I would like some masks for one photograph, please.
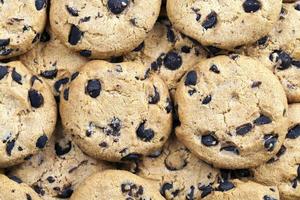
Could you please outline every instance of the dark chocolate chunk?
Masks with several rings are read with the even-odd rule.
[[[202,27],[205,29],[209,29],[215,27],[215,25],[216,25],[218,21],[217,17],[217,13],[214,11],[212,11],[206,18],[202,24]]]
[[[49,138],[45,135],[41,135],[43,136],[40,136],[36,142],[36,147],[40,149],[42,149],[46,146],[48,139]]]

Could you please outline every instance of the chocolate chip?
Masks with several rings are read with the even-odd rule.
[[[237,147],[232,145],[228,146],[226,146],[221,148],[220,151],[226,151],[231,152],[237,155],[239,155],[239,151]]]
[[[161,187],[160,192],[163,197],[166,197],[166,192],[169,190],[173,189],[173,184],[166,182],[168,183],[164,183]]]
[[[292,188],[295,188],[293,189],[297,188],[298,184],[298,182],[297,178],[293,179],[291,182]]]
[[[217,189],[217,190],[222,192],[231,190],[232,189],[235,187],[233,183],[232,183],[227,180],[225,180],[221,182],[220,183]]]
[[[13,50],[13,49],[8,48],[10,49],[3,48],[1,49],[0,50],[0,55],[2,56],[6,56],[10,54]]]
[[[209,95],[207,96],[202,100],[202,104],[204,104],[205,105],[210,103],[212,99],[212,97],[213,96]]]
[[[79,11],[75,8],[69,7],[71,6],[66,5],[66,8],[68,12],[70,15],[75,17],[79,16]]]
[[[49,138],[45,135],[43,135],[39,137],[36,143],[36,147],[40,149],[42,149],[46,146],[48,139]]]
[[[210,68],[209,70],[217,74],[221,73],[220,72],[218,68],[214,63]]]
[[[110,123],[109,123],[107,128],[104,129],[105,133],[109,135],[116,136],[120,136],[120,131],[122,126],[121,121],[119,118],[113,117],[113,118]]]
[[[47,177],[47,181],[50,183],[54,183],[55,181],[55,180],[52,176],[48,176],[50,177]]]
[[[138,161],[141,159],[142,155],[137,153],[131,153],[121,158],[121,162],[122,161],[137,162]]]
[[[35,0],[35,6],[37,10],[42,10],[40,9],[46,8],[47,4],[47,0]]]
[[[32,200],[32,197],[28,194],[26,192],[26,199],[28,200]]]
[[[297,2],[294,8],[299,11],[300,11],[300,4],[298,3]]]
[[[44,99],[41,93],[36,90],[32,89],[31,88],[28,92],[28,96],[31,106],[35,108],[38,108],[42,106],[44,102]]]
[[[187,86],[192,85],[196,85],[197,81],[197,75],[196,71],[189,71],[186,76],[185,81],[185,85]]]
[[[264,195],[263,200],[278,200],[275,198],[271,197],[267,195]]]
[[[206,185],[202,186],[198,189],[202,191],[201,196],[201,198],[203,198],[210,194],[213,190],[212,186],[210,185],[204,186]]]
[[[253,128],[253,125],[251,123],[248,123],[244,124],[236,128],[236,134],[239,135],[243,136],[250,132]]]
[[[70,198],[73,193],[73,188],[72,190],[71,186],[70,186],[63,188],[63,190],[59,192],[60,193],[56,196],[59,198],[64,198],[62,199]]]
[[[254,124],[258,126],[259,126],[272,123],[272,120],[268,117],[262,114],[261,113],[260,117],[259,117],[253,121]]]
[[[209,29],[215,27],[215,24],[216,26],[218,20],[217,17],[217,13],[214,11],[212,11],[206,18],[202,24],[202,27],[205,29]]]
[[[9,45],[10,43],[10,39],[0,39],[0,47],[4,47]]]
[[[245,2],[243,4],[244,11],[247,13],[250,13],[258,11],[261,7],[261,3],[257,0],[245,0]]]
[[[268,159],[267,164],[270,164],[275,162],[279,160],[279,159],[286,151],[286,147],[283,145],[282,145],[278,152],[277,152],[275,157],[272,157],[269,161]]]
[[[36,193],[42,196],[46,193],[45,192],[42,187],[38,186],[39,185],[34,185],[33,188]]]
[[[169,51],[171,52],[168,52],[165,56],[163,60],[163,63],[166,68],[170,70],[175,70],[179,69],[182,65],[182,59],[180,55],[177,55],[179,54],[173,51]]]
[[[264,146],[267,151],[273,151],[277,142],[278,138],[278,135],[270,134],[268,134],[264,136]]]
[[[79,72],[76,72],[72,74],[71,77],[71,81],[72,81],[77,78],[77,77],[79,74]]]
[[[22,77],[17,71],[16,73],[15,67],[12,72],[12,76],[11,74],[13,80],[19,84],[22,85]]]
[[[80,31],[80,30],[77,26],[72,24],[71,27],[68,39],[68,42],[72,45],[77,45],[84,33]]]
[[[277,68],[279,70],[283,70],[287,69],[291,66],[292,62],[292,58],[289,55],[289,54],[281,50],[276,50],[270,55],[270,59],[272,62],[276,62],[278,63]]]
[[[182,46],[181,49],[182,52],[187,54],[190,53],[191,49],[191,47],[187,46]]]
[[[0,66],[0,80],[2,80],[8,73],[8,68],[5,66]]]
[[[143,42],[139,44],[140,45],[136,47],[133,51],[137,52],[141,51],[144,47],[144,42]]]
[[[158,92],[156,87],[154,86],[153,85],[154,89],[154,96],[150,96],[149,99],[148,103],[151,104],[157,104],[160,100],[160,96],[159,92]]]
[[[105,142],[102,142],[98,145],[103,148],[107,148],[108,146],[109,145]]]
[[[66,101],[68,101],[69,97],[69,88],[66,88],[63,93],[63,96]]]
[[[6,145],[6,152],[8,156],[11,156],[11,153],[15,145],[15,140],[11,140],[13,141],[8,141]]]
[[[142,141],[147,142],[151,141],[153,139],[154,135],[154,131],[151,129],[145,129],[145,121],[141,123],[138,128],[136,132],[138,139],[139,137]]]
[[[176,38],[175,37],[174,31],[169,27],[167,27],[167,37],[168,41],[174,43]]]
[[[39,33],[38,32],[32,41],[32,45],[33,44],[40,40],[41,34]]]
[[[186,200],[194,200],[194,196],[195,188],[194,186],[191,186],[189,192],[186,196]]]
[[[99,80],[95,79],[91,80],[88,80],[87,86],[86,87],[86,91],[89,95],[89,96],[93,98],[97,98],[100,94],[102,87],[101,89],[101,84]]]
[[[66,145],[65,147],[60,146],[60,144],[56,142],[55,145],[55,151],[57,156],[61,156],[66,154],[69,153],[72,147],[72,144],[70,140]]]
[[[8,178],[19,184],[21,184],[23,181],[18,177],[13,175],[9,175]]]
[[[57,76],[58,70],[56,69],[52,70],[49,70],[43,71],[40,75],[43,77],[47,79],[53,79]]]
[[[293,65],[298,68],[300,68],[300,61],[293,60],[292,62],[292,66]]]
[[[80,55],[84,57],[91,57],[92,53],[92,51],[90,50],[82,50],[81,52],[80,50]]]
[[[69,78],[65,78],[61,79],[57,81],[54,83],[54,87],[57,92],[60,92],[61,87],[69,82]]]
[[[300,135],[300,125],[298,125],[300,124],[296,125],[290,129],[289,130],[286,136],[286,138],[291,139],[295,139],[299,137]]]
[[[108,0],[108,3],[107,4],[110,11],[115,14],[118,14],[122,13],[129,4],[129,0]]]
[[[268,36],[263,36],[265,37],[260,38],[257,42],[258,45],[265,45],[269,38]]]
[[[214,133],[209,133],[211,134],[203,135],[201,138],[201,143],[206,146],[209,147],[218,145],[219,142],[218,141],[213,134]]]
[[[253,81],[253,84],[252,82],[251,88],[255,88],[259,87],[262,83],[261,81]]]

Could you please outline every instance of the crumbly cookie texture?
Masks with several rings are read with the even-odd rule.
[[[18,164],[22,162],[29,156],[38,152],[38,150],[43,149],[54,130],[56,122],[57,112],[56,103],[49,87],[41,78],[34,75],[20,62],[10,62],[8,63],[0,63],[0,110],[1,114],[0,127],[0,168],[6,167]]]
[[[86,180],[74,193],[71,198],[71,200],[108,200],[106,199],[115,200],[138,200],[142,199],[149,200],[151,199],[156,200],[164,200],[164,199],[157,190],[153,187],[152,183],[144,179],[129,172],[120,170],[107,170],[101,173],[97,173],[86,179]]]
[[[214,191],[203,199],[204,200],[242,200],[240,199],[247,200],[278,200],[280,199],[278,189],[275,187],[268,186],[262,185],[251,181],[243,182],[238,180],[234,180],[229,184],[230,183],[224,184],[219,186],[219,189]]]
[[[281,147],[277,154],[266,163],[252,170],[254,175],[254,179],[259,182],[266,185],[277,185],[282,198],[288,200],[295,200],[300,198],[299,175],[300,177],[300,157],[299,153],[300,149],[299,145],[300,143],[300,104],[290,104],[288,113],[289,121],[289,129],[284,143]]]
[[[31,50],[20,57],[20,61],[35,74],[43,77],[44,79],[52,88],[53,94],[58,97],[63,87],[69,83],[72,78],[72,76],[76,76],[76,73],[80,67],[87,63],[88,59],[79,55],[79,53],[74,52],[69,49],[62,44],[53,34],[50,28],[44,31],[40,39],[41,42]]]
[[[167,9],[168,15],[174,27],[193,38],[197,40],[204,45],[210,45],[226,49],[232,49],[238,46],[254,42],[271,31],[272,27],[278,19],[280,11],[282,5],[282,1],[274,0],[229,0],[217,1],[213,0],[201,1],[177,0],[169,0],[167,3]]]
[[[37,195],[39,194],[35,193],[33,189],[32,189],[27,185],[21,182],[17,179],[14,179],[14,177],[12,177],[12,180],[5,176],[0,174],[0,188],[1,190],[0,195],[0,199],[3,200],[24,200],[43,200]]]
[[[157,21],[153,29],[147,36],[145,40],[135,49],[130,53],[124,56],[124,60],[129,61],[139,61],[148,67],[146,69],[158,74],[167,84],[171,94],[174,94],[177,84],[182,77],[188,69],[192,67],[201,60],[205,59],[207,56],[207,52],[201,47],[199,43],[189,38],[173,28],[170,23],[166,18],[162,18]]]
[[[32,0],[28,1],[20,0],[2,0],[0,3],[0,43],[0,60],[9,58],[23,54],[29,50],[38,42],[46,23],[47,13],[46,15],[47,0]]]
[[[61,41],[70,48],[76,51],[79,51],[82,56],[96,58],[100,59],[107,58],[111,56],[117,56],[130,51],[140,44],[145,39],[146,35],[152,28],[159,14],[161,4],[161,0],[90,0],[51,0],[50,17],[50,22],[54,32],[56,33]]]
[[[129,62],[114,64],[103,61],[91,61],[83,67],[76,78],[71,82],[70,87],[64,90],[64,97],[61,101],[60,107],[60,111],[64,127],[84,152],[96,158],[111,161],[131,161],[138,160],[142,155],[146,155],[162,147],[168,138],[171,131],[172,123],[172,106],[167,87],[157,74],[145,73],[145,67],[139,63]]]
[[[168,200],[193,199],[200,199],[207,195],[213,190],[212,185],[218,182],[219,170],[215,169],[202,161],[195,156],[184,146],[176,139],[172,137],[164,146],[164,148],[160,151],[155,152],[146,157],[145,156],[141,162],[132,165],[132,170],[136,172],[137,175],[150,180],[155,181],[157,190]]]
[[[73,192],[83,180],[92,174],[112,167],[109,164],[103,161],[98,161],[91,158],[84,154],[71,140],[71,138],[65,135],[60,124],[59,123],[54,134],[54,135],[46,146],[45,149],[38,154],[28,159],[25,163],[10,169],[8,174],[11,176],[16,177],[29,185],[44,199],[67,199],[71,196]]]
[[[261,38],[253,45],[246,48],[246,54],[259,60],[275,74],[280,80],[285,90],[287,96],[290,103],[300,102],[300,2],[296,3],[284,4],[281,13],[280,17],[278,21],[272,31]]]
[[[249,57],[233,54],[229,56],[220,56],[209,59],[199,63],[195,68],[187,73],[181,81],[176,91],[175,101],[178,105],[178,109],[179,119],[181,123],[176,129],[176,134],[180,141],[184,143],[195,155],[207,162],[212,164],[217,167],[233,169],[238,168],[245,168],[257,166],[270,159],[279,149],[285,138],[287,127],[287,100],[283,89],[277,78],[266,68],[259,62]]]

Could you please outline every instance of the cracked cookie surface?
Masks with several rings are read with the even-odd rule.
[[[209,59],[199,63],[193,70],[189,71],[181,81],[176,91],[175,100],[178,105],[178,112],[181,125],[176,128],[176,134],[180,141],[184,143],[190,150],[205,161],[212,164],[217,167],[233,169],[236,168],[244,168],[258,166],[272,157],[279,149],[285,138],[287,127],[287,119],[286,115],[287,107],[287,100],[283,89],[277,78],[266,68],[259,62],[252,58],[233,54],[229,56],[220,56]]]
[[[31,49],[34,45],[34,44],[38,42],[46,23],[46,14],[47,0],[30,0],[26,1],[22,0],[2,0],[0,3],[0,43],[0,60],[20,55]]]
[[[172,125],[172,106],[166,84],[155,74],[145,73],[145,67],[139,63],[129,62],[114,64],[103,61],[91,61],[83,67],[76,78],[71,82],[70,87],[64,90],[64,97],[61,101],[60,108],[64,128],[72,135],[74,140],[80,147],[85,152],[91,156],[105,160],[112,161],[129,161],[138,160],[141,155],[148,154],[161,147],[166,141],[170,133]]]
[[[55,128],[56,118],[57,112],[56,103],[52,94],[49,86],[40,78],[31,74],[31,72],[20,62],[10,62],[8,63],[0,63],[0,110],[1,114],[0,121],[0,167],[2,168],[17,164],[24,161],[28,156],[37,153],[39,149],[43,149]]]
[[[82,56],[97,58],[101,59],[119,55],[130,51],[140,44],[145,39],[146,35],[152,28],[159,14],[161,4],[161,0],[82,0],[55,0],[51,1],[50,18],[51,26],[55,32],[64,44],[76,51],[79,51]]]
[[[164,199],[157,190],[155,190],[151,182],[148,181],[127,171],[115,170],[106,170],[106,171],[92,175],[91,177],[86,179],[80,186],[74,193],[71,198],[71,200],[108,200],[106,199],[115,200],[138,200],[142,199],[149,200],[151,199],[156,200],[164,200]]]
[[[220,1],[212,0],[201,1],[189,0],[169,0],[167,3],[167,9],[168,15],[174,27],[193,38],[197,40],[204,45],[210,45],[226,49],[231,49],[238,46],[254,42],[261,37],[265,35],[270,31],[274,24],[278,19],[282,3],[282,1],[274,0],[224,0]]]

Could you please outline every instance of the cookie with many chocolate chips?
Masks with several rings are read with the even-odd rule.
[[[205,200],[280,200],[278,189],[275,187],[271,187],[263,185],[250,181],[244,182],[237,180],[233,180],[232,182],[228,183],[228,182],[220,184],[219,187],[206,197],[202,199]]]
[[[176,86],[179,81],[186,71],[200,61],[206,57],[206,53],[199,43],[189,38],[173,28],[170,23],[166,18],[158,20],[153,29],[147,36],[145,40],[135,49],[130,53],[124,56],[124,60],[132,60],[140,61],[148,67],[146,69],[158,74],[167,84],[172,95],[175,92]]]
[[[64,127],[83,151],[93,157],[111,161],[134,161],[139,159],[141,155],[148,154],[162,147],[166,141],[170,133],[172,125],[172,113],[170,107],[170,99],[167,87],[163,81],[155,74],[145,73],[145,67],[139,63],[132,62],[128,62],[113,64],[103,61],[91,61],[82,68],[77,77],[71,82],[70,87],[64,90],[64,97],[61,101],[61,114]]]
[[[8,63],[0,63],[0,110],[1,114],[0,121],[0,167],[3,168],[23,162],[27,157],[38,152],[38,150],[43,149],[55,128],[57,110],[55,101],[50,88],[42,79],[31,74],[31,73],[24,65],[19,62],[10,62]]]
[[[72,77],[76,76],[78,69],[86,63],[88,62],[88,59],[81,56],[77,53],[72,51],[66,47],[54,36],[50,28],[41,35],[41,42],[35,47],[30,51],[20,57],[21,62],[31,70],[34,74],[42,76],[47,83],[52,87],[53,94],[58,97],[63,87],[71,81]]]
[[[176,134],[180,141],[184,143],[189,149],[206,162],[210,163],[217,167],[233,169],[238,168],[245,168],[257,166],[270,159],[279,149],[284,140],[287,129],[287,119],[286,115],[287,105],[287,100],[283,89],[277,78],[266,68],[259,62],[249,57],[233,54],[229,56],[219,56],[200,62],[195,68],[190,70],[183,78],[177,88],[175,99],[178,106],[178,112],[181,125],[176,128]]]
[[[94,174],[85,180],[74,193],[71,198],[71,200],[108,200],[106,199],[115,200],[150,200],[150,199],[157,200],[165,200],[155,188],[154,188],[152,183],[147,180],[137,176],[131,173],[126,171],[116,170],[106,170],[106,171],[99,173]]]
[[[76,0],[51,0],[50,17],[51,26],[62,42],[70,48],[76,51],[79,51],[82,56],[96,58],[107,58],[111,56],[116,56],[130,51],[140,44],[145,39],[146,35],[152,28],[159,14],[161,4],[161,0]]]
[[[232,49],[238,46],[251,43],[270,32],[273,26],[278,19],[280,11],[282,5],[282,1],[276,0],[224,0],[220,1],[212,0],[201,1],[179,0],[167,0],[167,9],[168,15],[174,27],[193,38],[197,40],[204,45],[210,45],[226,49]]]
[[[72,142],[70,138],[63,133],[61,125],[59,123],[56,128],[54,135],[50,140],[43,151],[29,158],[22,164],[13,168],[10,168],[8,174],[12,177],[16,177],[31,186],[43,198],[65,199],[70,197],[73,192],[84,179],[94,173],[110,168],[110,167],[105,161],[97,161],[89,157],[82,152],[77,145]]]
[[[23,183],[19,180],[14,177],[11,177],[11,179],[5,176],[0,174],[0,188],[1,190],[0,195],[0,199],[3,200],[43,200],[37,195],[39,194],[35,193],[33,189],[32,189],[27,185]]]
[[[296,200],[300,198],[300,189],[299,185],[300,183],[299,179],[300,175],[300,157],[299,153],[300,149],[299,145],[300,143],[300,104],[290,104],[288,113],[289,121],[289,129],[287,133],[285,142],[283,144],[277,154],[266,163],[254,169],[253,168],[254,175],[254,179],[259,182],[266,185],[277,185],[279,191],[282,198],[288,200]]]
[[[144,178],[152,180],[157,183],[157,189],[167,200],[194,199],[200,199],[212,192],[212,185],[217,182],[217,179],[219,174],[219,170],[215,169],[202,161],[195,156],[175,138],[170,138],[168,142],[164,146],[163,151],[158,151],[144,158],[141,162],[137,163],[135,168],[136,174]]]
[[[42,32],[45,26],[46,20],[46,14],[47,0],[30,0],[26,1],[20,0],[2,0],[0,3],[0,60],[12,57],[23,54],[29,50],[38,42]]]
[[[289,101],[290,102],[300,102],[300,2],[298,3],[288,4],[284,4],[282,9],[280,18],[271,32],[258,40],[255,44],[246,48],[246,52],[249,56],[254,57],[258,59],[275,74],[280,80],[284,88]]]

